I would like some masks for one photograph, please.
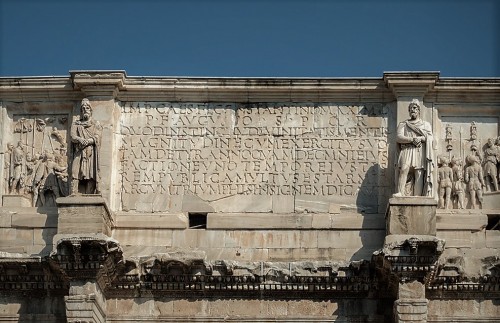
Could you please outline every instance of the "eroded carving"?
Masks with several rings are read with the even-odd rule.
[[[41,205],[47,205],[47,198],[53,199],[52,200],[49,205],[55,205],[55,199],[61,196],[68,196],[67,185],[67,167],[61,166],[58,162],[62,159],[60,155],[56,157],[53,153],[45,152],[40,163],[38,163],[35,173],[32,189],[34,193],[33,198],[33,204],[36,205],[39,199]]]
[[[463,168],[461,159],[457,157],[453,157],[451,163],[452,163],[453,181],[453,190],[452,188],[453,199],[455,200],[455,204],[458,209],[465,209],[465,196],[464,185]]]
[[[123,210],[143,209],[163,210],[176,208],[175,204],[168,202],[184,195],[195,195],[215,207],[226,208],[259,209],[271,207],[272,199],[280,198],[288,201],[299,195],[316,200],[315,205],[328,205],[329,201],[336,199],[362,207],[376,209],[383,200],[382,196],[389,196],[391,188],[386,171],[388,164],[387,124],[390,111],[386,105],[374,104],[364,106],[324,104],[317,106],[307,103],[282,104],[274,103],[244,104],[167,103],[125,102],[122,107],[120,134],[120,147],[121,200]],[[248,206],[238,201],[252,198],[256,202]],[[222,206],[223,199],[231,199],[227,206]]]
[[[408,111],[410,115],[410,119],[400,123],[397,129],[397,141],[400,146],[400,151],[398,159],[398,166],[396,176],[397,180],[397,184],[395,196],[432,196],[432,186],[433,182],[432,177],[434,159],[432,149],[432,138],[433,138],[431,125],[427,121],[423,121],[420,117],[421,109],[420,103],[416,98],[409,104]]]
[[[446,127],[445,141],[447,142],[447,146],[446,147],[447,151],[451,151],[453,149],[453,145],[452,143],[453,139],[452,132],[452,128],[450,124],[449,123]]]
[[[102,128],[99,122],[92,118],[92,107],[88,99],[82,99],[81,106],[80,117],[72,124],[71,131],[71,140],[73,144],[72,179],[72,194],[94,194],[99,192],[98,184],[99,182],[99,152]]]
[[[487,142],[487,146],[484,153],[484,166],[485,186],[488,191],[498,191],[498,175],[497,166],[499,162],[500,156],[500,152],[498,148],[495,144],[495,140],[493,138],[489,138]]]
[[[438,177],[439,191],[439,207],[447,209],[451,208],[451,201],[452,185],[453,173],[452,169],[449,165],[449,160],[447,156],[442,156],[439,161]]]
[[[465,180],[470,196],[470,202],[472,208],[479,208],[482,204],[482,197],[484,184],[483,175],[483,171],[479,163],[478,157],[472,154],[466,157],[467,165],[465,172]]]
[[[498,198],[499,186],[500,149],[498,140],[496,136],[498,132],[498,119],[491,117],[480,117],[474,118],[467,116],[441,116],[441,137],[440,154],[450,158],[453,175],[452,196],[453,208],[458,209],[491,207],[491,202]],[[469,181],[465,183],[465,170],[469,166],[468,173]],[[481,174],[479,168],[483,169]],[[476,162],[480,167],[475,166]],[[480,201],[484,198],[484,203]]]
[[[26,166],[25,153],[22,142],[20,140],[15,147],[11,144],[8,144],[8,149],[10,152],[10,161],[9,165],[10,169],[9,176],[9,183],[10,195],[15,193],[19,194],[24,186],[24,180],[26,173]]]
[[[66,130],[60,120],[67,117],[55,115],[15,115],[14,119],[12,139],[18,140],[15,146],[11,143],[7,144],[6,164],[8,193],[12,195],[21,195],[32,201],[32,206],[55,206],[55,198],[68,195],[67,172],[67,157]]]

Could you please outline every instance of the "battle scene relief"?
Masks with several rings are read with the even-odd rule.
[[[10,135],[11,140],[7,144],[4,165],[5,182],[4,189],[4,195],[21,196],[30,201],[32,206],[55,206],[55,198],[69,195],[68,176],[68,114],[14,114],[13,118],[12,131]]]
[[[445,209],[476,209],[483,208],[485,194],[490,195],[493,199],[500,197],[499,185],[500,181],[500,137],[498,133],[498,117],[442,117],[443,129],[441,136],[440,155],[438,159],[438,191],[439,207]]]

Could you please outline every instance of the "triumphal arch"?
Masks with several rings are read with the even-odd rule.
[[[124,71],[71,71],[68,77],[0,77],[0,321],[83,322],[498,322],[500,315],[500,79],[444,78],[437,72],[386,72],[379,78],[196,78],[127,76]]]

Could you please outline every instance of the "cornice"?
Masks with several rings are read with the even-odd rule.
[[[143,99],[150,100],[220,102],[258,102],[265,101],[298,102],[323,102],[334,101],[359,102],[363,100],[372,101],[387,101],[393,96],[385,87],[384,83],[379,79],[345,79],[277,78],[168,78],[161,79],[157,78],[144,78],[132,77],[127,79],[124,86],[125,90],[118,93],[118,99],[123,101]]]
[[[71,100],[79,98],[79,93],[74,91],[70,77],[41,77],[19,78],[15,78],[0,78],[0,100],[5,100],[17,102],[28,101],[48,101]]]
[[[86,96],[95,97],[110,97],[115,98],[118,92],[125,87],[123,86],[126,76],[125,71],[70,71],[70,73],[73,84],[74,90],[81,90]]]
[[[0,100],[17,102],[28,101],[46,101],[79,100],[85,96],[114,98],[122,101],[239,102],[390,102],[401,96],[423,95],[427,101],[458,102],[498,103],[500,99],[500,78],[440,78],[438,72],[385,72],[382,78],[237,78],[211,77],[147,77],[127,76],[124,71],[71,71],[70,76],[38,77],[0,77]]]
[[[396,97],[423,97],[431,89],[432,89],[439,78],[439,72],[385,72],[383,78],[389,89],[391,89]]]
[[[476,78],[441,78],[436,83],[433,89],[427,93],[426,99],[436,102],[443,103],[472,103],[491,104],[498,105],[500,101],[500,78],[490,78],[486,79]]]

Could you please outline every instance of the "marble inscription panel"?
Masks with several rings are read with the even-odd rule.
[[[386,179],[388,149],[387,144],[387,130],[388,108],[382,105],[292,104],[230,104],[124,102],[121,107],[120,148],[122,190],[121,194],[122,210],[172,211],[179,207],[172,203],[158,203],[158,199],[169,200],[176,196],[195,195],[206,202],[216,205],[216,211],[234,211],[236,208],[220,203],[226,199],[233,204],[252,196],[255,202],[238,211],[250,211],[263,210],[256,204],[264,205],[272,211],[271,197],[283,196],[300,197],[304,199],[310,196],[324,204],[337,203],[376,207],[380,194],[386,194],[389,186]],[[150,207],[143,208],[144,204],[151,203]]]

